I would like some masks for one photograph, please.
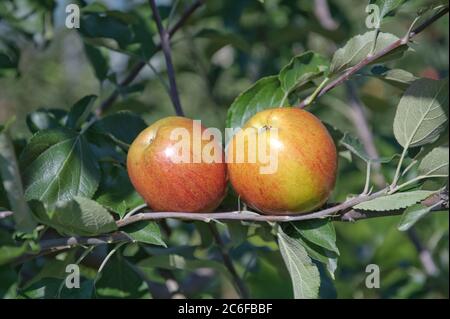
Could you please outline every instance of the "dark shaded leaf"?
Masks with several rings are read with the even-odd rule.
[[[69,128],[76,129],[80,128],[84,121],[85,121],[91,113],[94,103],[98,97],[94,95],[90,95],[84,97],[73,105],[70,110],[67,117],[67,122],[66,124]]]

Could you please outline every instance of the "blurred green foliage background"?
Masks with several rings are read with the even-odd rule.
[[[331,16],[326,20],[318,14],[315,1],[289,0],[235,0],[231,1],[209,0],[173,38],[172,45],[177,81],[184,110],[188,117],[202,120],[205,125],[224,129],[227,109],[237,95],[258,79],[264,76],[276,73],[295,55],[310,49],[329,57],[353,35],[366,32],[366,1],[354,0],[328,0]],[[53,1],[0,1],[0,38],[12,41],[20,51],[18,74],[13,71],[3,73],[0,79],[0,124],[13,116],[17,118],[12,131],[15,138],[26,138],[30,136],[25,123],[27,113],[40,108],[68,108],[81,97],[90,94],[100,95],[102,101],[113,91],[115,79],[124,79],[135,58],[104,48],[100,51],[107,64],[108,80],[100,82],[85,50],[85,44],[77,31],[64,28],[66,0],[56,1],[49,10],[44,5]],[[322,297],[356,298],[449,298],[449,261],[448,214],[432,214],[416,226],[416,234],[422,244],[429,250],[438,269],[436,274],[428,274],[420,260],[420,254],[408,234],[397,231],[398,217],[372,219],[351,223],[336,223],[338,246],[341,252],[334,285],[323,285]],[[278,253],[271,250],[273,243],[251,237],[248,243],[232,244],[232,254],[243,268],[248,262],[250,270],[246,278],[254,297],[282,298],[291,296],[290,281]],[[356,76],[353,81],[359,92],[381,157],[401,151],[392,134],[392,122],[401,91],[373,78]],[[448,76],[449,36],[448,17],[444,17],[414,40],[413,50],[399,61],[391,62],[395,67],[407,70],[417,76],[440,78]],[[108,112],[125,109],[140,113],[149,124],[162,117],[174,114],[171,102],[160,80],[150,67],[146,67]],[[355,131],[349,116],[349,103],[345,88],[341,86],[309,108],[323,120],[344,131]],[[341,158],[337,185],[331,201],[343,200],[350,194],[358,194],[364,186],[364,164],[357,161],[351,162]],[[423,0],[410,0],[398,14],[383,24],[382,30],[401,36],[407,31],[417,9],[432,2]],[[153,26],[147,1],[112,0],[99,1],[110,8],[139,16]],[[182,244],[199,242],[199,235],[192,235],[192,224],[180,225],[175,221],[172,242]],[[365,288],[366,268],[367,264],[378,264],[381,270],[381,289]],[[176,20],[168,13],[175,2],[177,7],[173,15],[179,14],[191,1],[159,1],[166,23]],[[151,63],[161,76],[166,77],[163,55],[159,52],[151,59]],[[221,297],[234,296],[226,286],[220,292]],[[392,177],[394,171],[383,169],[385,176]],[[252,259],[245,253],[251,247]],[[205,293],[195,297],[206,297]]]

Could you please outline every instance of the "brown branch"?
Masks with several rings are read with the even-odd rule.
[[[170,34],[164,27],[158,9],[156,5],[155,0],[149,0],[149,4],[152,10],[155,21],[159,32],[161,44],[160,44],[165,58],[168,76],[169,80],[169,89],[170,97],[176,112],[177,116],[184,116],[180,101],[177,87],[175,77],[175,72],[172,60],[170,44]]]
[[[96,111],[96,114],[99,116],[113,104],[119,96],[119,89],[128,86],[138,76],[141,71],[146,65],[146,61],[139,61],[132,67],[130,72],[127,76],[123,81],[119,83],[119,88],[115,89],[108,98],[105,99],[101,105]],[[190,6],[186,10],[181,16],[177,23],[173,27],[168,30],[169,38],[171,38],[187,21],[193,13],[205,3],[205,0],[197,0]],[[161,50],[163,46],[159,45],[155,48],[155,53]]]
[[[449,8],[450,7],[446,6],[407,34],[402,38],[395,41],[383,49],[376,53],[368,56],[354,66],[348,69],[342,74],[332,81],[327,85],[318,93],[316,98],[320,97],[332,90],[346,81],[353,75],[363,68],[375,61],[397,49],[403,46],[408,44],[410,40],[416,36],[429,26],[445,15],[449,12]],[[308,105],[306,98],[297,106],[302,109]]]
[[[32,259],[50,254],[64,251],[75,247],[84,245],[89,246],[94,246],[114,243],[121,242],[133,242],[132,238],[123,232],[117,232],[109,234],[95,237],[76,236],[41,240],[39,243],[40,250],[33,254],[26,254],[18,258],[14,262],[14,264],[20,264]]]
[[[226,268],[228,269],[232,277],[238,291],[241,297],[248,300],[250,296],[247,288],[244,282],[237,272],[237,271],[234,265],[231,257],[228,252],[225,248],[225,245],[217,228],[215,224],[209,224],[210,231],[218,247]]]

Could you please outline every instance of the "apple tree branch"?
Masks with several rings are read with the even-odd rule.
[[[439,19],[446,15],[449,11],[449,6],[447,5],[425,21],[412,30],[408,32],[405,36],[395,41],[394,42],[378,52],[374,54],[370,54],[360,62],[353,67],[349,68],[335,79],[329,83],[320,90],[316,96],[317,99],[332,90],[336,87],[342,84],[346,81],[353,75],[363,68],[375,61],[397,49],[402,46],[408,44],[410,40],[416,36],[428,27]],[[300,102],[298,106],[300,108],[304,108],[310,104],[308,98]]]

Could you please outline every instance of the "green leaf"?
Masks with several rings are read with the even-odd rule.
[[[121,141],[117,142],[114,138],[105,134],[100,134],[90,129],[88,129],[85,133],[87,139],[94,155],[97,160],[101,164],[102,168],[106,168],[105,167],[104,163],[108,162],[113,163],[119,163],[125,165],[127,156],[126,152],[129,148],[128,145],[124,145]],[[107,177],[105,174],[105,170],[103,169],[102,176],[102,182],[104,182]],[[100,188],[98,191],[101,192]]]
[[[25,191],[25,199],[30,200],[35,199],[43,202],[47,204],[52,204],[61,200],[69,200],[76,196],[92,197],[96,190],[99,182],[100,177],[98,164],[89,145],[83,136],[66,129],[54,129],[39,132],[33,136],[23,151],[20,159],[23,170],[23,179]]]
[[[167,247],[167,246],[163,240],[158,224],[154,222],[143,221],[134,223],[120,229],[125,232],[135,241],[139,242]]]
[[[431,143],[422,146],[420,150],[414,157],[415,160],[420,161],[429,153],[435,148],[448,145],[449,137],[449,126],[447,125],[445,129],[435,141]]]
[[[124,48],[132,42],[133,35],[130,27],[127,22],[117,17],[110,14],[98,13],[84,13],[81,18],[79,31],[84,37],[91,38],[105,38],[115,40],[120,47]]]
[[[136,22],[132,25],[132,29],[134,34],[133,43],[135,43],[126,49],[133,54],[146,60],[150,60],[150,58],[154,55],[156,47],[154,43],[151,39],[152,39],[154,35],[151,28],[151,24],[148,20],[144,20],[139,17]]]
[[[323,74],[328,68],[328,61],[323,57],[313,52],[309,51],[295,57],[280,71],[279,78],[283,91],[287,94],[309,82],[311,80]]]
[[[356,65],[366,58],[371,52],[375,36],[375,31],[370,31],[364,34],[355,36],[348,41],[344,47],[336,51],[333,57],[330,68],[330,73],[335,74],[347,69]],[[386,47],[399,40],[397,36],[387,33],[379,33],[375,49],[373,53],[376,54]],[[402,45],[389,54],[371,63],[378,63],[383,62],[401,57],[408,48],[406,45]]]
[[[278,235],[278,241],[281,253],[291,277],[294,294],[294,298],[298,299],[313,298],[317,298],[318,296],[320,284],[320,275],[318,269],[308,256],[306,251],[299,241],[298,241],[284,233],[282,229],[279,229]]]
[[[73,105],[70,110],[67,117],[67,121],[66,125],[70,128],[75,129],[80,128],[84,121],[87,119],[91,112],[95,101],[98,97],[94,95],[89,95],[84,97]]]
[[[21,296],[26,298],[33,299],[58,299],[56,298],[65,299],[88,299],[92,298],[93,291],[94,287],[94,281],[88,279],[80,280],[80,287],[78,288],[69,289],[63,284],[64,280],[56,278],[42,278],[42,279],[23,289],[19,292]],[[63,285],[61,290],[62,283]]]
[[[334,273],[337,267],[337,260],[339,255],[339,251],[336,245],[336,237],[334,227],[332,223],[325,220],[314,220],[312,221],[306,221],[305,225],[302,226],[303,222],[285,223],[282,226],[284,232],[290,237],[298,241],[306,250],[309,257],[325,265],[330,276],[334,279]]]
[[[371,0],[370,3],[378,6],[380,11],[379,12],[379,19],[381,20],[385,17],[391,15],[403,4],[408,0]]]
[[[387,163],[393,160],[399,154],[396,154],[390,157],[375,158],[371,158],[367,153],[364,146],[359,139],[348,133],[345,133],[343,137],[339,140],[339,144],[345,147],[349,151],[361,159],[366,162],[379,163]]]
[[[152,40],[153,36],[153,25],[148,21],[135,14],[125,13],[120,11],[104,10],[97,8],[94,10],[83,11],[81,26],[79,31],[83,36],[86,43],[93,46],[101,46],[136,58],[149,60],[155,52],[155,45]],[[96,59],[100,58],[100,54],[90,51]],[[102,69],[102,75],[106,69]],[[104,60],[100,63],[104,64]]]
[[[42,108],[28,114],[26,120],[27,125],[29,129],[33,134],[39,131],[63,127],[66,123],[67,119],[67,112],[63,110],[59,109],[42,109]]]
[[[403,213],[400,222],[397,228],[401,231],[405,231],[409,229],[417,222],[426,215],[432,210],[432,207],[428,207],[424,205],[420,204],[418,204],[407,208]]]
[[[224,30],[207,28],[201,30],[194,35],[195,38],[204,38],[209,40],[209,47],[207,50],[208,55],[211,56],[221,48],[227,45],[231,45],[235,48],[247,52],[250,50],[250,46],[248,42],[236,33],[232,32],[228,32]]]
[[[82,7],[81,10],[82,13],[103,13],[107,11],[108,9],[108,7],[101,3],[97,2],[93,2]]]
[[[108,211],[99,204],[92,200],[82,197],[76,196],[70,200],[57,202],[53,207],[48,207],[37,201],[31,201],[30,205],[35,216],[40,222],[53,228],[64,235],[77,236],[93,236],[116,231],[117,227],[114,219]]]
[[[140,132],[146,128],[147,126],[143,119],[136,114],[128,111],[122,111],[105,117],[93,124],[90,130],[94,132],[108,136],[127,144],[131,144]]]
[[[0,299],[13,299],[17,298],[17,289],[19,281],[19,276],[15,269],[6,265],[7,266],[0,266]]]
[[[28,246],[27,244],[23,244],[20,246],[9,246],[1,244],[3,245],[0,248],[0,266],[4,265],[12,261],[26,253],[28,250]]]
[[[86,55],[89,60],[97,78],[100,82],[104,81],[107,77],[109,68],[108,67],[108,62],[106,57],[102,54],[101,50],[87,43],[84,43],[84,47]]]
[[[21,55],[21,52],[17,44],[12,41],[8,41],[2,37],[0,43],[0,77],[11,75],[11,76],[20,74],[18,69]]]
[[[29,251],[29,247],[26,242],[22,242],[22,244],[18,244],[15,240],[13,240],[10,234],[6,231],[0,230],[0,266],[4,265],[14,260]]]
[[[281,88],[278,76],[269,76],[259,80],[248,89],[239,95],[234,101],[228,110],[226,126],[229,128],[240,128],[255,114],[268,108],[279,107],[283,99],[284,93]]]
[[[98,189],[94,197],[97,202],[116,213],[121,217],[123,217],[127,211],[144,203],[143,199],[135,190],[131,182],[125,169],[120,165],[108,163],[102,163],[101,167],[102,169],[102,178]]]
[[[356,209],[375,211],[385,211],[401,209],[406,208],[415,204],[427,198],[436,192],[433,191],[415,190],[417,191],[406,192],[387,195],[365,202],[359,204],[353,207]]]
[[[434,149],[423,158],[419,165],[419,171],[422,175],[426,176],[433,175],[439,175],[448,176],[449,172],[449,147],[439,147]]]
[[[321,220],[316,220],[295,222],[291,223],[301,236],[312,243],[319,246],[331,251],[339,255],[339,250],[336,244],[336,235],[333,223],[330,221],[325,219]]]
[[[383,66],[374,66],[371,70],[370,76],[377,78],[389,84],[402,90],[406,90],[412,83],[419,79],[412,74],[404,70],[400,69],[390,69]]]
[[[414,82],[405,92],[399,103],[394,121],[394,133],[397,140],[404,148],[417,147],[434,142],[445,129],[448,118],[448,79],[439,81],[427,79],[421,79]]]
[[[359,139],[348,133],[345,133],[343,137],[339,142],[339,143],[355,155],[366,162],[372,161],[370,157],[365,150],[365,146],[361,143]]]
[[[101,274],[101,278],[97,281],[95,286],[98,297],[103,298],[140,298],[145,294],[147,289],[145,284],[143,285],[143,281],[133,268],[132,265],[127,262],[124,257],[119,254],[115,254],[107,263]],[[146,289],[142,289],[142,285]]]
[[[230,245],[235,247],[238,246],[247,240],[249,226],[240,221],[231,221],[226,223],[230,239]],[[265,226],[261,226],[261,228],[263,227]],[[209,234],[211,233],[209,230]]]

